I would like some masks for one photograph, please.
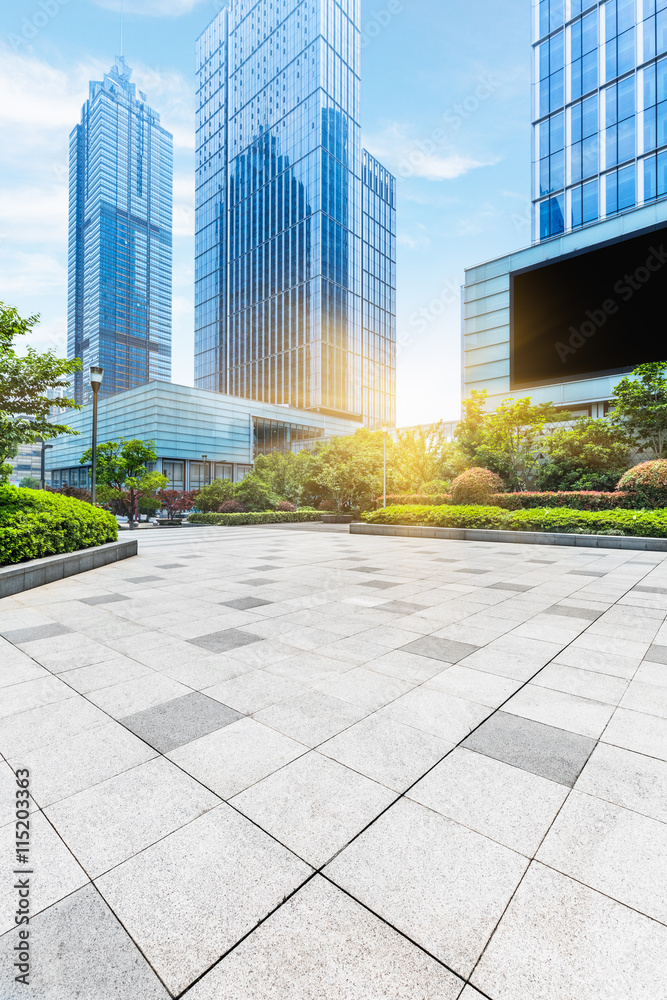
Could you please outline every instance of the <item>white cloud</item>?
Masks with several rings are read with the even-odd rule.
[[[173,201],[173,228],[174,236],[194,236],[195,216],[194,206],[195,202],[195,186],[193,174],[176,174],[174,178]]]
[[[475,169],[497,163],[498,157],[490,158],[470,155],[452,148],[451,141],[441,137],[443,133],[439,132],[421,137],[415,135],[411,126],[397,122],[389,122],[381,133],[364,138],[364,145],[390,169],[403,178],[417,177],[434,181],[453,180]]]
[[[188,13],[203,2],[210,2],[210,0],[124,0],[124,13],[155,17],[177,17]],[[110,10],[120,12],[121,8],[121,0],[93,0],[98,6]],[[222,3],[210,4],[217,9],[227,5]]]
[[[0,290],[2,297],[6,300],[16,296],[62,290],[66,286],[67,274],[64,264],[61,260],[46,253],[17,251],[10,244],[6,250],[0,243],[0,264],[2,271]]]
[[[0,240],[9,242],[15,246],[22,244],[31,243],[42,245],[46,243],[57,243],[66,248],[67,244],[68,208],[68,193],[67,186],[54,184],[40,186],[12,185],[5,183],[5,188],[0,191]]]

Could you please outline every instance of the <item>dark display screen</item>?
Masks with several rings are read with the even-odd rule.
[[[661,228],[622,241],[511,275],[511,388],[516,389],[626,371],[646,362],[667,360],[667,228]]]

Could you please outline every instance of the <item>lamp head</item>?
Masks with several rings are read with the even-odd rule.
[[[93,391],[97,391],[102,383],[103,375],[103,367],[91,366],[90,371],[90,381]]]

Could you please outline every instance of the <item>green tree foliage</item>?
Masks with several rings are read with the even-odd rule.
[[[663,459],[667,450],[667,361],[644,364],[638,367],[628,376],[621,379],[615,389],[614,404],[611,414],[612,421],[627,432],[634,444],[643,451],[650,451],[656,459]]]
[[[546,460],[536,474],[536,488],[546,491],[614,490],[620,478],[630,465],[629,447],[631,442],[626,429],[605,419],[593,419],[582,417],[571,428],[559,427],[544,439],[542,447]]]
[[[282,499],[296,504],[300,503],[305,485],[311,477],[313,458],[311,453],[305,450],[298,453],[290,452],[274,452],[269,455],[259,455],[255,461],[254,474],[267,483],[272,491]]]
[[[494,413],[488,413],[484,410],[488,394],[484,391],[473,391],[471,398],[463,403],[463,419],[457,430],[456,438],[460,448],[469,460],[477,466],[486,468],[500,475],[510,490],[525,490],[533,483],[540,467],[542,442],[546,426],[568,418],[569,414],[560,412],[550,403],[534,404],[529,397],[503,400]]]
[[[382,493],[383,475],[383,432],[372,432],[366,429],[359,429],[353,436],[334,438],[320,446],[313,456],[312,477],[305,487],[312,499],[328,502],[339,511],[349,510],[358,507],[369,509],[375,506],[375,499]],[[388,491],[393,488],[394,477],[393,468],[393,441],[388,436],[387,448]]]
[[[280,498],[265,480],[254,474],[249,474],[240,482],[236,484],[234,491],[234,499],[245,507],[247,512],[265,512],[274,510],[278,503]]]
[[[210,484],[202,488],[194,494],[194,503],[197,511],[204,513],[216,513],[224,502],[228,500],[234,499],[235,487],[230,479],[216,479]]]
[[[36,490],[41,490],[42,486],[41,481],[31,476],[27,476],[22,478],[19,484],[20,488],[24,488]]]
[[[30,346],[19,356],[16,350],[16,339],[31,334],[39,319],[38,315],[23,319],[15,309],[0,301],[0,481],[6,480],[12,471],[7,461],[17,455],[20,445],[75,432],[68,425],[49,422],[48,417],[55,402],[47,396],[48,390],[62,387],[81,366],[80,360],[76,359],[70,361],[58,358],[53,352],[40,353]],[[59,398],[57,404],[60,409],[78,409],[82,408],[71,398]]]
[[[392,490],[398,492],[423,491],[425,484],[431,484],[436,481],[448,483],[465,469],[468,463],[456,444],[447,440],[444,426],[441,422],[429,426],[399,430],[391,446],[391,474]]]
[[[157,452],[153,441],[145,442],[138,439],[127,440],[123,439],[119,442],[107,442],[97,446],[97,499],[104,504],[109,504],[115,512],[125,514],[131,524],[138,518],[140,500],[144,501],[155,496],[158,491],[165,488],[168,484],[167,478],[156,472],[149,472],[147,466],[157,460]],[[89,465],[92,460],[92,447],[81,456],[80,464]]]

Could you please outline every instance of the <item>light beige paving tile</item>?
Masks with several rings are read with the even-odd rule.
[[[613,706],[569,694],[540,687],[532,682],[522,689],[503,706],[503,711],[595,739],[600,737],[614,710]]]
[[[158,757],[48,807],[46,814],[86,871],[93,877],[98,876],[217,805],[220,800],[164,758]]]
[[[443,670],[443,661],[407,652],[401,648],[387,653],[367,663],[367,667],[376,672],[408,681],[414,684],[420,684]]]
[[[623,696],[627,688],[627,681],[615,676],[570,666],[559,662],[553,662],[547,665],[532,681],[536,686],[548,688],[616,706]]]
[[[617,708],[609,724],[601,737],[602,742],[631,750],[667,761],[667,720],[648,714]]]
[[[667,928],[556,872],[534,863],[519,888],[473,975],[473,983],[494,1000],[577,1000],[585,998],[611,1000],[655,1000],[663,990],[667,975]]]
[[[496,708],[513,695],[520,685],[518,681],[473,669],[459,663],[448,668],[430,680],[429,687],[474,702],[490,707]]]
[[[173,995],[180,993],[264,918],[308,877],[312,870],[225,803],[142,852],[98,880],[97,886],[126,929]]]
[[[302,693],[307,689],[304,684],[275,675],[265,670],[254,670],[221,682],[203,690],[205,694],[245,714],[252,714]]]
[[[117,656],[108,660],[64,672],[60,676],[62,680],[72,687],[75,691],[85,694],[98,689],[140,677],[152,673],[151,669],[128,657]]]
[[[568,799],[537,855],[538,860],[655,919],[667,922],[667,901],[663,890],[667,879],[667,825],[647,817],[574,790]]]
[[[71,698],[74,692],[69,687],[56,677],[48,676],[33,680],[30,680],[4,688],[0,702],[0,717],[15,716],[28,711],[36,709]]]
[[[430,686],[430,682],[403,696],[379,711],[382,716],[421,730],[452,744],[456,744],[463,739],[491,713],[490,708],[444,693]]]
[[[256,720],[309,747],[316,746],[357,722],[367,714],[366,710],[355,706],[346,701],[328,695],[320,691],[310,690],[277,705],[273,705],[255,714]]]
[[[42,639],[26,644],[25,649],[35,661],[47,667],[51,672],[56,673],[99,662],[109,659],[109,650],[105,645],[77,632],[72,632],[49,639]]]
[[[524,857],[416,803],[402,799],[333,860],[325,869],[326,875],[370,909],[464,977],[469,975],[529,864]]]
[[[252,719],[245,718],[174,750],[167,754],[176,764],[223,798],[228,799],[267,776],[308,751],[307,747]]]
[[[667,686],[632,680],[620,704],[622,708],[657,716],[667,720]]]
[[[274,998],[285,1000],[387,1000],[425,1000],[432,997],[441,1000],[457,1000],[462,983],[444,968],[334,886],[317,876],[295,895],[200,982],[191,992],[192,1000],[263,1000]]]
[[[575,786],[577,791],[585,792],[667,824],[667,762],[599,742],[584,768]]]
[[[232,804],[275,838],[313,866],[318,868],[395,799],[395,794],[386,788],[316,752],[310,752],[231,799]]]
[[[412,682],[375,671],[366,667],[357,667],[315,685],[317,689],[329,695],[343,700],[368,711],[375,711],[409,691],[413,686]]]
[[[109,723],[109,717],[98,708],[72,692],[72,698],[25,712],[19,715],[0,719],[0,750],[5,756],[12,755],[16,756],[74,734]]]
[[[119,719],[191,693],[191,689],[163,675],[156,670],[151,673],[135,679],[92,691],[87,696],[90,700],[114,718]]]
[[[464,749],[456,749],[407,793],[409,798],[518,852],[531,858],[537,850],[568,793],[567,787],[510,765]]]

